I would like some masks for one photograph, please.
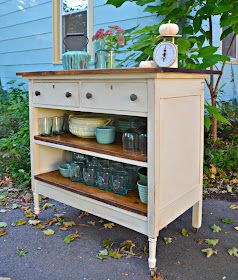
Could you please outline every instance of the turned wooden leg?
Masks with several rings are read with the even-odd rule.
[[[40,212],[39,201],[39,194],[34,192],[33,194],[34,206],[34,212],[36,216],[38,216]]]
[[[151,237],[148,238],[149,244],[149,256],[148,261],[150,272],[151,277],[154,277],[156,273],[157,268],[156,267],[156,252],[157,238],[149,238]]]
[[[193,206],[192,215],[192,225],[195,230],[200,228],[202,223],[202,201],[203,200],[199,201]]]

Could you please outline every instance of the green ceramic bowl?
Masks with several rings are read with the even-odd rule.
[[[66,164],[60,164],[59,167],[60,174],[64,177],[69,178],[70,176],[71,167],[70,164],[64,163]]]
[[[147,204],[148,200],[148,186],[143,184],[140,180],[139,182],[137,182],[138,187],[139,195],[141,202]]]
[[[146,167],[142,167],[138,169],[138,173],[139,177],[140,180],[143,185],[147,185],[147,169]]]

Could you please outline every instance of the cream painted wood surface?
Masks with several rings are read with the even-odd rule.
[[[33,104],[50,105],[58,106],[71,107],[79,107],[79,88],[78,83],[74,82],[71,83],[67,82],[68,83],[62,82],[49,82],[45,83],[41,82],[39,83],[35,83],[34,82],[32,96],[33,94]],[[72,95],[67,97],[67,93]],[[37,95],[37,91],[38,93],[40,95]]]
[[[81,102],[82,108],[88,108],[105,109],[121,111],[143,112],[147,112],[147,82],[140,82],[130,81],[129,83],[125,82],[102,82],[98,82],[82,82],[81,91]],[[132,94],[136,95],[136,100],[132,101],[130,98]],[[92,96],[89,100],[86,96],[89,92]]]
[[[29,89],[30,93],[31,152],[32,170],[32,187],[34,192],[35,210],[38,215],[39,211],[38,204],[39,200],[38,193],[44,195],[132,229],[148,236],[149,240],[149,267],[153,270],[156,265],[156,245],[159,231],[193,206],[192,225],[197,228],[201,227],[202,209],[203,124],[203,88],[205,75],[187,73],[127,74],[120,73],[111,75],[97,75],[87,74],[79,76],[43,76],[30,77]],[[55,144],[34,140],[34,136],[38,134],[38,117],[62,115],[73,111],[111,113],[118,115],[128,115],[143,116],[147,118],[148,148],[148,159],[146,163],[129,160]],[[68,152],[77,152],[141,166],[146,166],[148,170],[148,194],[147,217],[124,210],[90,198],[35,180],[34,175],[39,174],[57,169],[58,163],[63,162],[68,156]],[[43,101],[35,101],[34,91],[39,89],[39,84],[44,95]],[[64,93],[70,89],[74,95],[72,101],[66,101]],[[138,95],[137,103],[130,103],[130,97],[132,93]],[[95,100],[86,100],[85,95],[88,91],[94,95]],[[53,84],[57,85],[57,89],[52,87]]]

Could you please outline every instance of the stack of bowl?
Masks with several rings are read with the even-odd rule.
[[[139,195],[141,202],[146,204],[148,201],[148,191],[147,174],[147,168],[143,167],[141,168],[139,168],[138,171],[139,179],[140,179],[137,183],[138,187]]]

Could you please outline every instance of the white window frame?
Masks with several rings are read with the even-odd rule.
[[[52,0],[52,37],[53,59],[53,64],[62,64],[62,27],[61,6],[61,0]],[[88,49],[89,54],[93,57],[93,45],[92,38],[94,30],[94,5],[93,0],[88,0],[87,17],[87,37],[89,38]]]

